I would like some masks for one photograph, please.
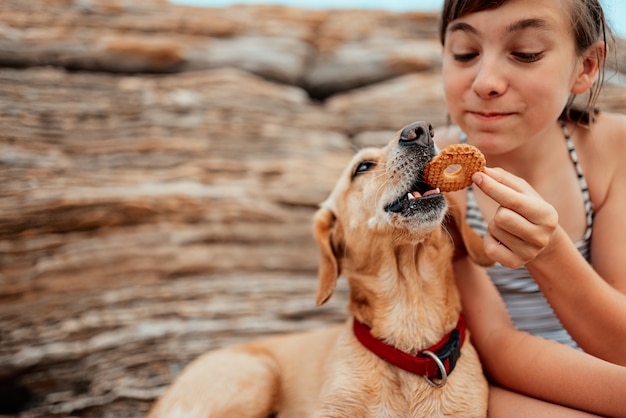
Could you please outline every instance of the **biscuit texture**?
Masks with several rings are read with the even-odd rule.
[[[423,180],[432,187],[438,188],[443,192],[450,192],[463,189],[472,184],[471,176],[476,172],[484,170],[486,163],[485,157],[478,148],[468,144],[454,144],[445,148],[426,165],[423,172]]]

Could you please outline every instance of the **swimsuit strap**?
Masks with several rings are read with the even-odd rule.
[[[563,131],[570,156],[571,160],[575,167],[577,174],[578,180],[583,197],[587,223],[587,226],[583,240],[587,240],[591,237],[594,213],[593,206],[590,196],[588,186],[581,166],[569,131],[566,125],[563,121],[559,121],[561,127]]]

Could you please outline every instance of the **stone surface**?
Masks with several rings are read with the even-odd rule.
[[[3,0],[0,4],[0,376],[0,415],[27,417],[141,417],[158,394],[190,360],[209,349],[271,334],[309,329],[346,318],[347,289],[342,280],[333,299],[324,307],[314,307],[318,251],[312,237],[312,215],[357,147],[385,144],[401,126],[418,119],[446,124],[435,16],[416,13],[396,14],[379,11],[315,11],[269,6],[204,9],[176,6],[157,0]],[[613,76],[600,106],[626,113],[625,90]]]

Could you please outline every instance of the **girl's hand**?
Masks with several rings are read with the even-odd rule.
[[[488,168],[483,172],[476,173],[471,177],[475,184],[488,196],[499,204],[493,219],[488,223],[488,232],[484,238],[484,243],[486,254],[506,267],[515,268],[524,265],[539,255],[548,245],[551,241],[558,224],[558,214],[554,207],[549,204],[524,180],[499,168]]]

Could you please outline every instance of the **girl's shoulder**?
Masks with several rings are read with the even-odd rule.
[[[579,159],[588,182],[592,200],[597,207],[601,207],[607,199],[611,184],[618,178],[623,179],[626,175],[626,115],[622,114],[601,112],[597,117],[596,121],[588,128],[580,128],[574,127],[572,130],[574,143]]]
[[[605,170],[610,167],[611,163],[623,165],[626,148],[626,115],[615,113],[600,113],[597,117],[596,121],[591,125],[589,129],[580,129],[578,140],[574,137],[576,147],[577,151],[593,159],[596,164],[601,164]]]
[[[590,133],[592,137],[591,140],[598,142],[604,148],[608,148],[609,150],[617,148],[622,149],[626,148],[626,114],[614,113],[600,113],[597,118],[596,122],[591,126]]]
[[[591,158],[604,157],[613,160],[622,159],[623,153],[619,152],[626,150],[626,115],[623,114],[602,112],[598,114],[596,120],[589,127],[577,126],[573,124],[568,127],[571,133],[577,152],[583,155],[587,155]],[[605,159],[603,163],[609,162]]]

